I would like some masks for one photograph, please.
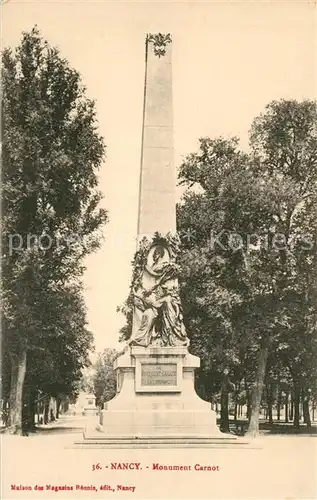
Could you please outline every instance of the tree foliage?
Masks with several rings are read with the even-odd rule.
[[[237,139],[200,139],[198,152],[189,155],[180,167],[180,182],[188,187],[177,211],[178,229],[188,237],[183,240],[182,271],[181,281],[184,316],[191,338],[191,349],[201,357],[203,370],[200,375],[202,380],[208,381],[212,392],[219,390],[223,371],[226,366],[238,388],[243,380],[255,387],[253,405],[257,407],[255,420],[250,422],[256,434],[258,427],[258,414],[265,372],[266,359],[274,349],[292,373],[300,373],[301,387],[311,388],[316,375],[313,367],[316,351],[316,193],[317,178],[316,103],[309,101],[282,101],[269,103],[263,114],[254,120],[250,135],[250,154],[239,151]],[[259,363],[264,363],[264,370],[259,381]],[[219,381],[210,385],[210,380]]]

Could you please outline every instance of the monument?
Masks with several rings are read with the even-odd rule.
[[[179,245],[176,229],[176,175],[173,157],[172,45],[171,34],[147,34],[146,42],[145,87],[138,220],[137,250],[134,259],[131,292],[129,299],[133,312],[133,324],[132,333],[124,353],[115,362],[117,377],[117,395],[103,407],[97,429],[86,430],[84,443],[101,444],[108,447],[150,446],[220,446],[237,442],[237,438],[221,433],[216,424],[216,414],[211,408],[211,404],[203,400],[196,394],[194,386],[194,371],[200,364],[199,358],[188,353],[189,339],[184,325],[181,302],[179,294],[177,257]]]

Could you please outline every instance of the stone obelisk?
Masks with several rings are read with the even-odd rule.
[[[130,299],[133,309],[133,327],[127,347],[122,355],[117,358],[114,365],[117,375],[117,395],[105,404],[100,416],[100,425],[92,432],[85,432],[85,444],[100,444],[106,447],[125,447],[214,446],[235,441],[234,437],[221,434],[216,424],[216,415],[210,404],[198,397],[194,389],[195,370],[200,364],[199,358],[188,353],[189,340],[183,321],[182,309],[178,286],[178,268],[177,258],[179,243],[176,232],[176,206],[175,202],[176,178],[173,157],[172,49],[172,36],[159,34],[146,36],[146,61],[141,165],[138,222],[138,246],[135,256]]]
[[[144,236],[150,237],[157,231],[163,234],[176,232],[176,215],[175,211],[176,199],[175,193],[176,187],[176,178],[174,162],[173,135],[173,105],[172,82],[172,44],[170,35],[157,34],[146,36],[146,53],[144,99],[142,141],[141,168],[139,191],[138,225],[137,230],[139,240]]]

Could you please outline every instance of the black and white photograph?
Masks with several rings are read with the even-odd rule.
[[[117,499],[312,500],[317,497],[317,22],[316,1],[221,0],[217,1],[124,0],[1,0],[1,270],[0,497],[4,500],[70,499],[77,500]]]

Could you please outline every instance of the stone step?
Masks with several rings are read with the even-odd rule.
[[[212,440],[218,442],[222,442],[225,440],[230,441],[239,441],[243,439],[243,438],[232,435],[219,432],[220,433],[214,434],[210,433],[209,435],[199,434],[168,434],[146,434],[138,435],[134,436],[130,434],[128,435],[107,435],[97,430],[93,429],[86,429],[83,435],[84,440],[96,440],[119,441],[134,440],[132,441],[148,440],[152,441],[159,440],[159,441],[163,440],[167,441],[174,440],[179,440],[183,441],[184,439],[201,441],[202,440]]]
[[[100,437],[94,437],[75,442],[73,447],[85,449],[111,448],[115,449],[126,448],[208,448],[242,448],[257,449],[260,447],[254,443],[241,438],[231,437],[165,437],[148,437],[136,438],[108,437],[102,436]]]
[[[169,443],[154,443],[138,442],[140,443],[133,442],[117,443],[111,442],[85,443],[81,442],[75,443],[72,448],[79,449],[178,449],[176,448],[185,449],[200,449],[204,448],[211,449],[259,449],[259,446],[251,445],[248,443],[238,443],[240,444],[228,443],[200,442],[198,443],[185,441],[182,443],[173,442]]]

